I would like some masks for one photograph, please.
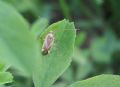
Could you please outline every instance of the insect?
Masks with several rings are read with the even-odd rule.
[[[60,43],[57,38],[55,38],[54,32],[56,32],[56,31],[52,32],[54,31],[51,31],[45,36],[42,48],[42,54],[45,55],[49,54],[52,47],[54,44],[54,50],[53,48],[54,52],[59,53],[62,51],[59,49],[62,49],[60,45],[58,44]],[[66,29],[64,30],[60,29],[62,30],[57,30],[57,32],[59,32],[60,37],[62,37],[63,35],[63,31],[69,30],[68,31],[70,30],[71,32],[71,29]],[[75,29],[78,30],[80,29]],[[61,34],[60,35],[60,33],[61,33]],[[64,37],[64,38],[65,38],[66,37]],[[62,39],[63,38],[61,38],[61,39]]]
[[[44,55],[48,55],[46,54],[50,53],[50,50],[54,42],[54,38],[55,40],[53,32],[51,30],[46,36],[44,40],[44,42],[42,48],[42,54]]]

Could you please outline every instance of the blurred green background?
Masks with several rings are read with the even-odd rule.
[[[75,22],[76,29],[77,33],[74,53],[73,60],[70,67],[66,70],[62,76],[58,79],[52,87],[64,87],[76,81],[86,79],[90,77],[91,77],[102,74],[115,74],[119,75],[120,73],[120,10],[119,12],[120,4],[120,0],[1,0],[14,6],[23,16],[30,24],[34,23],[38,18],[46,18],[49,20],[49,24],[56,22],[65,18]],[[5,87],[34,87],[31,78],[26,77],[22,75],[18,72],[12,69],[8,70],[13,73],[15,81],[11,84],[6,84]]]

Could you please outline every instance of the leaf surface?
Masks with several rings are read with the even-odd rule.
[[[30,32],[29,30],[29,26],[28,24],[16,10],[11,6],[2,2],[0,2],[0,60],[5,62],[6,63],[11,65],[18,69],[22,70],[25,73],[30,74],[33,70],[34,72],[34,67],[36,59],[37,58],[39,57],[39,51],[38,47],[37,42],[34,37]]]
[[[63,20],[53,24],[46,29],[46,31],[41,34],[40,40],[40,44],[41,48],[40,48],[42,51],[42,47],[44,40],[44,39],[49,32],[52,31],[54,35],[55,40],[53,45],[51,49],[50,48],[50,53],[46,55],[42,55],[42,54],[41,52],[41,56],[43,60],[43,61],[41,65],[38,65],[39,70],[37,71],[36,72],[34,76],[34,80],[35,84],[36,87],[48,87],[54,83],[57,78],[63,73],[70,64],[72,57],[74,45],[75,39],[75,29],[74,24],[67,21],[67,20]]]
[[[100,76],[96,76],[86,80],[76,82],[69,86],[67,87],[120,87],[120,81],[119,83],[120,79],[120,76],[116,75],[98,75]]]
[[[11,73],[7,72],[0,72],[0,85],[2,85],[6,83],[9,83],[13,81],[13,77]]]

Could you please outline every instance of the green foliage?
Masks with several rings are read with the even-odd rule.
[[[74,56],[75,57],[74,60],[76,63],[77,64],[76,72],[74,77],[75,77],[75,81],[77,81],[80,80],[86,77],[86,76],[89,75],[89,73],[91,73],[94,70],[92,64],[88,61],[87,57],[88,57],[89,54],[88,52],[84,53],[83,52],[76,49],[75,53],[76,52],[76,56]],[[77,53],[79,52],[79,55]],[[77,50],[78,52],[76,52]]]
[[[2,63],[0,63],[0,85],[2,85],[6,83],[10,83],[13,82],[13,77],[11,73],[7,72],[6,71],[9,66]]]
[[[3,64],[5,63],[0,62],[0,73],[2,71],[6,71],[8,69],[9,65]]]
[[[81,46],[84,42],[86,38],[87,37],[85,32],[82,32],[78,34],[75,41],[75,45],[77,46]]]
[[[52,86],[53,87],[66,87],[66,84],[64,83],[58,83]]]
[[[119,0],[113,1],[115,0],[110,0],[111,6],[111,8],[113,12],[113,19],[114,17],[113,21],[115,19],[116,21],[117,18],[120,19],[119,14],[120,16],[120,11],[119,13],[118,9],[120,6],[119,7],[120,1]]]
[[[119,42],[116,37],[114,33],[112,32],[114,31],[106,31],[104,36],[93,39],[91,46],[91,51],[93,55],[95,61],[99,62],[110,63],[111,61],[111,56],[113,53],[114,52],[120,49],[119,46]]]
[[[67,4],[65,0],[59,0],[61,8],[63,12],[65,18],[70,19],[71,18],[69,6]]]
[[[42,31],[46,30],[45,29],[48,25],[48,20],[44,18],[41,19],[41,18],[37,20],[32,26],[31,31],[33,34],[33,36],[34,34],[36,38],[38,38],[42,32]]]
[[[81,81],[74,83],[70,86],[68,87],[119,87],[120,85],[119,80],[120,82],[120,76],[114,75],[98,75],[100,76],[96,76],[86,80]]]
[[[13,77],[11,73],[7,72],[0,72],[0,85],[2,85],[6,83],[11,83],[13,81]]]
[[[36,87],[49,87],[65,70],[70,64],[73,52],[74,45],[75,39],[75,28],[73,23],[66,20],[61,21],[51,25],[45,30],[44,30],[48,23],[45,19],[38,20],[33,26],[31,29],[31,33],[29,30],[29,26],[27,22],[15,11],[15,9],[8,5],[3,3],[4,2],[0,2],[0,21],[3,22],[4,22],[4,24],[0,24],[0,37],[1,35],[0,42],[0,49],[1,47],[0,54],[1,60],[8,64],[10,64],[17,69],[21,70],[24,73],[32,75],[33,73],[34,82]],[[43,53],[38,51],[42,50],[42,46],[44,41],[45,36],[51,31],[53,31],[55,39],[54,45],[52,49],[51,50],[50,54],[46,55],[42,55],[42,54]],[[7,14],[7,11],[9,11],[9,14],[6,16],[8,17],[3,18],[3,15]],[[36,37],[39,37],[39,47],[37,41],[36,38]],[[40,38],[39,36],[40,34]],[[42,64],[41,62],[42,60]]]
[[[36,16],[40,15],[39,14],[38,9],[36,5],[37,1],[36,3],[36,0],[1,0],[12,5],[19,11],[21,12],[30,11]]]
[[[120,62],[119,55],[120,45],[119,35],[120,28],[119,23],[120,19],[119,14],[120,16],[119,6],[120,0],[71,0],[67,1],[63,0],[56,1],[52,0],[51,1],[47,0],[1,0],[0,5],[0,84],[3,87],[9,87],[2,84],[13,82],[13,76],[15,77],[14,81],[13,86],[18,87],[33,87],[33,79],[35,87],[65,87],[69,84],[74,83],[70,87],[119,87],[120,76],[114,75],[102,75],[98,76],[88,79],[86,78],[100,74],[109,73],[119,74],[120,70],[119,66]],[[54,36],[55,40],[49,53],[45,55],[42,54],[42,47],[45,40],[46,35],[52,31]],[[67,20],[63,20],[55,23],[52,22],[59,20],[64,17],[70,20],[74,20],[76,25],[76,29],[81,29],[77,32],[77,36],[75,40],[75,27],[73,23]],[[27,22],[17,11],[18,11],[29,21]],[[73,61],[70,67],[68,68],[72,60],[73,56]],[[49,27],[47,23],[53,23]],[[32,23],[34,22],[34,24],[28,24],[28,22]],[[62,76],[62,74],[66,69],[66,71]],[[85,78],[87,80],[80,81]],[[2,3],[4,2],[9,3],[9,4]],[[75,50],[74,47],[74,41],[75,43]],[[7,71],[6,71],[9,67],[10,69]],[[73,53],[73,48],[74,50],[74,56]],[[7,72],[10,70],[11,73]],[[38,17],[39,19],[35,21]],[[49,19],[52,18],[52,20]],[[74,82],[79,81],[80,82]]]
[[[42,47],[43,42],[46,35],[51,31],[53,31],[55,39],[54,45],[49,54],[44,56],[44,55],[41,54],[41,57],[43,60],[41,65],[38,65],[38,69],[39,68],[34,75],[34,80],[36,87],[48,87],[61,75],[70,64],[73,52],[75,36],[75,29],[74,24],[67,21],[68,20],[65,20],[58,22],[51,25],[40,35],[40,47]]]
[[[36,63],[32,62],[37,60],[35,59],[39,57],[39,51],[38,47],[37,42],[30,32],[29,30],[29,26],[27,22],[17,13],[15,9],[8,5],[3,3],[4,2],[0,2],[0,60],[5,62],[6,63],[11,65],[21,70],[25,73],[30,74],[33,72],[35,64]]]

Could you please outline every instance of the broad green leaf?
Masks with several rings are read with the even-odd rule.
[[[57,78],[63,73],[70,64],[73,53],[74,44],[75,40],[75,29],[74,24],[69,22],[65,20],[58,22],[53,24],[47,28],[45,32],[41,34],[40,40],[40,44],[41,48],[40,48],[42,51],[42,47],[44,40],[45,36],[51,31],[53,31],[55,40],[54,44],[51,49],[49,54],[45,55],[42,55],[42,52],[41,55],[41,56],[43,60],[41,66],[39,63],[38,68],[39,68],[34,75],[34,79],[35,85],[37,87],[48,87],[53,83],[54,83]]]
[[[70,87],[120,87],[120,76],[116,75],[98,75],[100,76],[96,76],[86,80],[76,82],[69,86]]]
[[[2,85],[6,83],[11,83],[13,81],[13,77],[11,73],[7,72],[0,72],[0,85]]]
[[[40,19],[36,21],[33,25],[31,29],[31,32],[36,36],[34,37],[38,38],[42,32],[43,30],[44,32],[44,30],[48,25],[48,20],[44,18],[40,18]]]
[[[37,42],[32,34],[30,33],[28,24],[27,23],[16,11],[16,10],[9,5],[6,4],[2,2],[0,2],[0,60],[6,62],[4,63],[9,64],[18,69],[24,71],[22,72],[30,74],[33,70],[34,72],[34,67],[36,59],[37,58],[39,57],[39,49],[37,43]]]

